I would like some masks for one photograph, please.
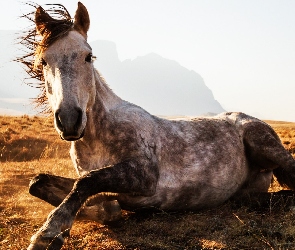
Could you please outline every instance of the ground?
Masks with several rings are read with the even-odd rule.
[[[264,210],[256,210],[246,206],[238,207],[230,201],[219,207],[205,211],[193,212],[169,213],[162,211],[150,210],[135,212],[124,211],[123,219],[115,224],[104,225],[94,222],[75,222],[71,233],[71,237],[67,239],[63,249],[75,250],[82,249],[128,249],[132,250],[163,249],[172,250],[187,249],[295,249],[295,209],[283,206],[280,202],[274,203]],[[26,249],[32,236],[43,223],[53,207],[38,199],[28,195],[28,186],[31,178],[41,172],[45,172],[70,177],[76,177],[75,173],[68,155],[69,143],[61,140],[53,129],[52,119],[43,117],[15,117],[1,116],[0,121],[0,249]],[[293,154],[295,153],[295,123],[267,121],[274,128],[279,135],[285,147]],[[277,191],[282,189],[275,181],[269,191]]]

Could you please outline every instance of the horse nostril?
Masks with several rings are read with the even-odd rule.
[[[57,110],[55,113],[55,117],[56,125],[60,131],[64,131],[64,128],[62,124],[59,116],[60,110]]]
[[[74,109],[78,112],[78,117],[75,125],[75,129],[76,131],[81,127],[82,123],[82,116],[83,114],[82,109],[77,107],[77,108]]]

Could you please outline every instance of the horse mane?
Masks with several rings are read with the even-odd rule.
[[[42,55],[45,50],[58,39],[66,35],[74,26],[72,18],[66,8],[60,4],[47,4],[46,7],[49,7],[45,10],[52,18],[45,25],[50,28],[42,30],[42,37],[37,31],[35,21],[35,12],[39,5],[34,3],[28,3],[28,5],[34,8],[34,11],[23,15],[22,18],[25,18],[32,22],[31,26],[19,36],[19,42],[23,47],[24,54],[16,59],[15,61],[22,63],[24,69],[28,76],[24,81],[27,85],[35,87],[40,89],[40,92],[37,97],[33,99],[37,108],[41,108],[42,112],[46,113],[50,112],[48,105],[48,102],[46,94],[42,62]]]

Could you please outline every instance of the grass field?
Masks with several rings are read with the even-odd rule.
[[[163,211],[142,211],[138,213],[124,212],[123,220],[111,225],[103,225],[93,222],[75,222],[70,237],[66,242],[63,249],[135,249],[139,250],[156,249],[264,249],[295,249],[295,210],[280,208],[280,204],[275,204],[277,209],[270,208],[262,211],[257,211],[244,207],[236,208],[230,201],[220,207],[200,212],[167,213]],[[38,199],[28,195],[28,186],[31,178],[41,172],[45,172],[70,177],[77,177],[68,155],[69,143],[61,140],[53,129],[53,123],[51,118],[37,117],[11,117],[1,116],[0,121],[0,249],[26,249],[31,236],[43,223],[53,207]],[[295,123],[267,121],[279,135],[284,145],[294,156],[295,150]],[[281,188],[275,182],[271,191],[276,191]]]

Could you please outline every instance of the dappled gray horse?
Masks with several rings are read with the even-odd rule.
[[[30,193],[58,207],[50,213],[47,220],[37,233],[32,237],[29,249],[60,249],[70,230],[75,217],[91,219],[104,222],[119,219],[121,208],[129,210],[146,207],[155,207],[165,210],[194,210],[217,206],[237,193],[267,192],[273,172],[280,182],[294,190],[295,170],[295,162],[291,155],[285,150],[275,132],[264,122],[241,113],[224,113],[216,117],[174,121],[162,119],[154,116],[137,106],[121,99],[112,92],[98,72],[94,69],[92,51],[87,41],[87,33],[90,23],[87,9],[79,2],[74,21],[63,6],[51,6],[47,12],[41,7],[36,6],[34,21],[40,39],[36,41],[36,35],[33,30],[22,41],[31,51],[27,54],[35,57],[30,61],[27,56],[17,59],[26,65],[29,76],[40,80],[43,92],[38,98],[39,102],[44,103],[48,100],[54,119],[56,129],[62,139],[72,141],[70,153],[74,165],[80,176],[77,180],[46,174],[41,174],[33,179],[30,186]]]

